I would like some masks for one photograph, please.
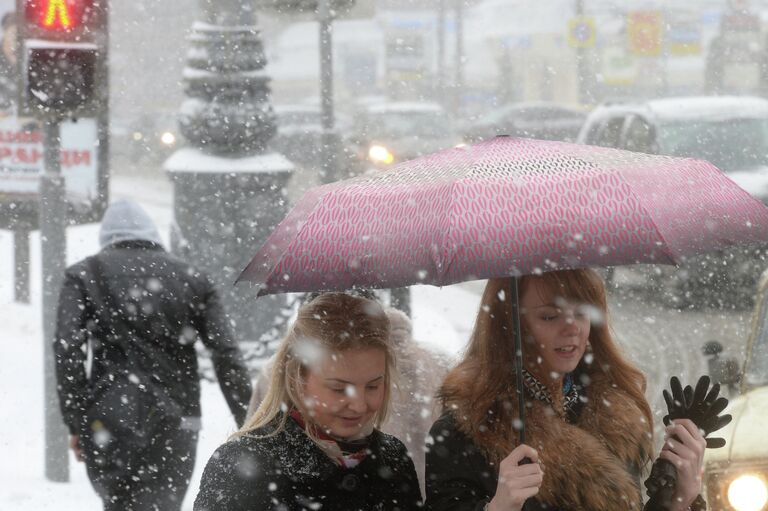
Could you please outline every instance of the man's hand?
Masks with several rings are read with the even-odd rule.
[[[83,461],[82,452],[79,441],[80,437],[77,435],[70,435],[69,446],[74,453],[75,457],[77,461],[81,462]]]

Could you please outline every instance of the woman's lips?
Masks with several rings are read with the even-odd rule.
[[[562,358],[569,359],[576,357],[578,354],[578,350],[575,345],[571,345],[555,349],[554,351],[557,356]]]

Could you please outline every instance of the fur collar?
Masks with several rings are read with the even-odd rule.
[[[645,419],[641,411],[625,393],[611,384],[604,376],[590,375],[591,381],[586,390],[586,402],[576,423],[569,424],[558,411],[542,401],[527,401],[526,424],[527,443],[538,451],[544,472],[544,481],[536,498],[556,508],[584,511],[617,511],[641,509],[640,474],[652,457],[652,429]],[[494,467],[511,452],[510,445],[518,444],[511,427],[494,418],[496,410],[503,406],[517,416],[517,409],[514,389],[510,389],[509,400],[498,400],[496,405],[488,414],[488,420],[481,424],[476,424],[459,411],[469,409],[470,403],[448,402],[448,409],[452,409],[459,429],[475,443]]]

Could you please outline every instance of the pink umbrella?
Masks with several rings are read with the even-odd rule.
[[[768,209],[707,162],[548,141],[499,137],[471,146],[450,149],[397,165],[389,171],[330,184],[309,190],[259,250],[238,279],[253,281],[260,286],[259,294],[319,290],[341,290],[356,287],[390,288],[420,283],[442,285],[469,280],[521,275],[538,271],[642,263],[679,263],[686,257],[738,245],[768,242]],[[519,314],[512,314],[520,425],[524,423],[521,340]],[[517,309],[517,279],[512,279],[511,300]]]
[[[635,153],[605,148],[546,141],[500,137],[470,146],[453,148],[397,165],[388,171],[321,186],[308,191],[252,259],[238,280],[254,281],[260,286],[260,294],[301,291],[399,287],[420,283],[437,285],[558,269],[641,263],[679,263],[685,257],[738,245],[768,242],[768,209],[707,162]]]

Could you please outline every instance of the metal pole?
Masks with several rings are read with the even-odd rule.
[[[437,25],[437,69],[436,92],[441,103],[445,104],[446,75],[445,70],[445,48],[446,44],[445,35],[446,9],[445,0],[438,0]]]
[[[593,102],[591,94],[591,81],[589,65],[587,57],[587,49],[580,46],[577,49],[576,59],[577,65],[577,70],[578,92],[579,102],[583,105],[591,104]],[[575,16],[579,18],[584,17],[584,0],[576,0]]]
[[[461,108],[461,98],[464,88],[464,68],[463,29],[463,4],[465,0],[456,0],[455,5],[455,19],[456,41],[455,67],[454,112],[455,114],[459,112]]]
[[[28,226],[14,229],[14,285],[15,301],[28,304],[30,301],[30,290],[29,273],[30,255],[29,238],[30,232]]]
[[[521,445],[526,442],[525,428],[525,405],[523,375],[522,376],[523,364],[521,323],[520,314],[518,277],[510,277],[510,299],[512,308],[512,319],[515,375],[516,379],[516,392],[518,399],[518,416],[519,424],[513,425],[513,429],[519,430],[519,437]]]
[[[318,7],[320,62],[320,86],[321,108],[322,146],[322,157],[321,182],[326,183],[333,182],[339,178],[336,157],[336,140],[334,129],[333,76],[332,18],[329,0],[319,0]]]
[[[69,481],[68,432],[63,422],[58,405],[57,386],[54,367],[55,363],[53,348],[56,325],[57,303],[66,261],[66,250],[65,227],[67,210],[64,198],[64,182],[60,167],[60,118],[50,117],[44,121],[44,144],[45,170],[40,180],[40,225],[43,287],[42,306],[44,356],[45,455],[45,475],[50,481],[63,482]]]

